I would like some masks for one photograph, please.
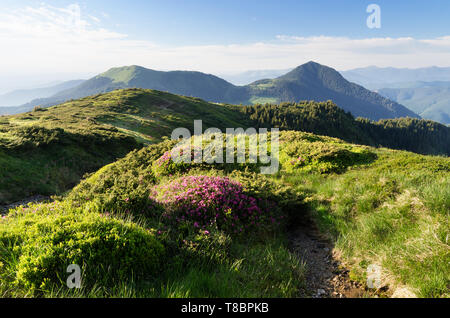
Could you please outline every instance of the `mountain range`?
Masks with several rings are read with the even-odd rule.
[[[405,84],[413,82],[425,82],[450,81],[450,67],[435,67],[437,66],[413,69],[403,68],[397,68],[391,67],[381,68],[374,66],[369,66],[371,67],[359,68],[346,71],[341,71],[341,74],[348,80],[364,86],[368,89],[374,90],[389,87],[406,87]]]
[[[272,79],[283,75],[287,73],[293,69],[275,69],[273,70],[252,70],[243,72],[227,74],[219,74],[220,77],[230,82],[235,85],[246,85],[261,79]]]
[[[113,68],[88,80],[83,82],[77,86],[60,92],[48,98],[34,100],[16,109],[3,109],[3,113],[17,113],[33,109],[37,105],[45,107],[55,105],[66,101],[124,88],[137,88],[152,89],[169,92],[175,94],[196,97],[212,102],[235,104],[247,104],[293,102],[308,100],[324,101],[331,100],[344,110],[350,112],[355,116],[368,118],[374,120],[389,118],[406,117],[421,118],[405,107],[363,87],[348,81],[337,71],[329,67],[313,62],[308,62],[277,78],[260,80],[244,86],[236,86],[214,75],[189,71],[173,71],[167,72],[157,71],[138,66],[130,66]]]
[[[60,92],[77,86],[81,84],[85,80],[73,80],[60,83],[56,85],[52,85],[39,88],[29,89],[24,89],[16,90],[0,95],[0,105],[15,106],[19,106],[29,102],[29,101],[41,98],[44,98],[52,96]]]
[[[406,106],[417,113],[422,117],[426,119],[430,119],[445,124],[450,124],[450,82],[416,82],[403,85],[407,87],[393,87],[378,89],[377,92],[383,96]]]

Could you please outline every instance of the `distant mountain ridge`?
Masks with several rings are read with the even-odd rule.
[[[24,104],[32,100],[50,97],[59,92],[65,90],[75,87],[81,84],[85,80],[73,80],[60,83],[56,85],[51,85],[40,88],[30,89],[24,89],[16,90],[0,95],[0,106],[19,106]]]
[[[388,98],[396,101],[407,106],[419,114],[424,118],[440,122],[444,124],[450,124],[450,82],[419,82],[411,83],[408,87],[392,88],[384,88],[377,90],[378,93]]]
[[[152,70],[137,66],[130,66],[113,68],[88,80],[73,88],[60,92],[49,98],[35,100],[21,107],[21,111],[31,109],[38,104],[44,107],[55,105],[71,99],[75,99],[124,88],[140,88],[166,91],[175,94],[196,97],[212,102],[235,104],[247,104],[293,102],[298,102],[302,100],[311,100],[322,101],[331,100],[343,109],[350,112],[355,116],[365,117],[374,120],[403,117],[421,118],[419,116],[405,107],[363,87],[347,81],[343,76],[333,69],[314,62],[308,62],[277,78],[257,81],[245,86],[236,86],[214,75],[190,71],[175,71],[165,72]]]
[[[370,67],[360,68],[339,72],[348,80],[364,86],[369,89],[380,89],[392,86],[386,84],[413,82],[423,81],[421,82],[450,81],[450,67],[436,67],[436,66],[413,69],[405,68],[398,68],[390,67],[382,68],[371,66]]]
[[[283,75],[287,73],[293,69],[280,69],[278,70],[252,70],[239,73],[227,74],[218,75],[222,78],[235,85],[247,85],[258,80],[265,79],[272,79]]]

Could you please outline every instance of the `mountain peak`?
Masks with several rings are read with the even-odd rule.
[[[298,82],[301,81],[309,81],[307,82],[316,81],[322,81],[325,79],[335,78],[334,79],[344,80],[340,74],[334,69],[324,65],[317,63],[313,61],[310,61],[297,67],[290,72],[278,78],[278,79]]]
[[[303,70],[317,70],[323,68],[329,68],[325,66],[313,61],[310,61],[308,62],[298,66],[291,71],[291,72]]]
[[[137,73],[144,71],[152,71],[137,65],[132,65],[130,66],[114,67],[103,73],[99,75],[99,77],[103,77],[111,79],[113,82],[118,83],[122,82],[124,83],[128,83],[134,78]]]

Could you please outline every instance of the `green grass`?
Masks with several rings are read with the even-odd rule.
[[[305,102],[297,105],[263,106],[253,106],[243,107],[208,103],[196,98],[184,97],[158,91],[139,89],[125,89],[83,98],[48,108],[38,108],[32,112],[11,116],[2,116],[0,122],[0,205],[18,201],[31,196],[60,194],[76,185],[85,173],[90,173],[122,157],[130,151],[146,145],[160,142],[169,137],[175,128],[184,127],[193,132],[194,119],[202,119],[204,129],[215,127],[223,131],[227,128],[250,127],[277,127],[287,130],[301,130],[343,138],[348,141],[371,145],[383,144],[394,148],[403,147],[425,153],[448,153],[448,133],[444,128],[428,122],[404,120],[370,123],[357,121],[330,102],[324,103]],[[334,169],[331,156],[327,164],[325,157],[320,159],[322,169]],[[337,155],[342,159],[347,155],[356,156],[348,149]]]
[[[419,297],[449,297],[450,271],[448,265],[450,258],[450,250],[448,238],[450,233],[449,221],[450,201],[450,162],[448,158],[415,155],[410,153],[381,149],[376,151],[378,158],[374,163],[361,167],[355,167],[343,174],[330,175],[292,174],[281,176],[284,180],[298,189],[310,194],[306,198],[311,214],[323,232],[328,233],[335,242],[336,249],[352,272],[352,276],[364,282],[368,264],[379,264],[383,270],[383,282],[393,290],[402,286],[406,286]]]
[[[245,127],[249,120],[233,106],[211,104],[195,99],[155,91],[129,89],[72,101],[62,105],[19,115],[0,117],[0,203],[10,202],[34,194],[60,194],[57,204],[33,204],[10,211],[7,218],[0,219],[0,296],[10,297],[299,297],[305,285],[305,265],[287,249],[287,231],[306,218],[313,218],[323,233],[329,235],[341,260],[351,269],[351,278],[365,282],[367,265],[376,264],[382,266],[384,283],[392,290],[404,286],[420,297],[449,297],[450,270],[449,264],[450,158],[420,155],[408,152],[352,144],[336,138],[286,130],[280,134],[280,172],[272,177],[258,174],[260,164],[218,164],[170,165],[161,171],[155,162],[175,145],[175,141],[163,141],[175,127],[192,128],[194,119],[203,119],[204,127]],[[229,177],[243,185],[245,195],[278,203],[273,211],[287,220],[276,226],[264,226],[241,237],[218,227],[210,229],[210,236],[203,233],[190,222],[180,227],[164,220],[161,216],[167,207],[157,205],[149,197],[152,188],[185,175],[200,175]],[[82,290],[68,290],[63,279],[66,262],[86,259],[88,267],[102,263],[95,255],[105,255],[103,244],[94,243],[100,238],[125,255],[137,251],[125,272],[108,270],[104,273],[89,272],[91,276]],[[154,237],[165,251],[157,260],[166,264],[157,272],[139,272],[132,261],[139,258],[140,237]],[[75,252],[67,254],[58,244],[76,247]],[[33,268],[40,268],[39,275],[33,275]],[[59,233],[57,239],[49,233]]]
[[[265,176],[249,172],[253,165],[249,163],[229,169],[220,165],[200,165],[174,170],[172,175],[155,175],[152,163],[173,146],[174,142],[168,141],[131,152],[124,158],[103,168],[83,181],[56,207],[50,204],[32,205],[23,211],[19,208],[0,223],[0,229],[3,255],[2,262],[0,294],[6,296],[82,297],[300,297],[305,284],[305,265],[287,249],[286,229],[309,217],[315,221],[323,233],[327,233],[335,245],[335,251],[351,271],[351,277],[365,283],[367,267],[372,263],[382,267],[382,283],[389,287],[389,292],[405,286],[418,297],[448,297],[448,285],[450,280],[449,261],[450,162],[448,158],[413,154],[406,152],[348,144],[337,139],[300,132],[281,132],[281,170],[277,175]],[[65,214],[100,215],[108,213],[110,218],[127,221],[131,226],[161,233],[158,237],[166,252],[163,260],[166,265],[158,275],[145,275],[138,279],[133,275],[119,282],[111,273],[92,281],[82,290],[68,291],[63,283],[54,280],[35,291],[13,283],[17,278],[24,258],[16,251],[27,251],[16,242],[26,241],[26,232],[14,232],[14,228],[20,229],[21,224],[32,224],[35,216],[44,224],[50,224]],[[148,199],[151,187],[177,178],[182,175],[228,176],[240,182],[248,195],[276,201],[280,209],[275,212],[287,217],[287,222],[273,229],[268,228],[242,238],[215,228],[206,236],[189,223],[181,227],[163,221]],[[291,160],[300,156],[307,160],[292,165]],[[95,256],[96,250],[91,249],[90,254]],[[42,214],[49,220],[44,222]]]

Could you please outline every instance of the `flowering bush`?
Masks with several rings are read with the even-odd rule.
[[[164,175],[170,175],[178,172],[182,172],[186,171],[197,156],[202,153],[195,150],[198,149],[201,151],[201,148],[192,147],[192,149],[187,146],[184,147],[182,146],[171,151],[166,151],[160,158],[153,162],[152,166],[152,170],[155,176],[158,177]],[[179,153],[181,160],[173,160],[172,151]]]
[[[191,223],[194,228],[205,230],[211,225],[215,225],[220,229],[232,233],[243,233],[249,230],[259,229],[278,224],[282,217],[276,217],[270,212],[275,210],[274,203],[266,200],[255,198],[245,194],[241,184],[226,177],[214,177],[202,176],[187,176],[176,179],[165,184],[155,186],[151,192],[151,198],[164,206],[166,210],[162,215],[166,221],[178,223]]]

